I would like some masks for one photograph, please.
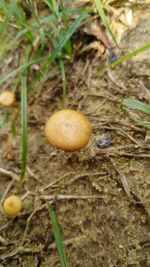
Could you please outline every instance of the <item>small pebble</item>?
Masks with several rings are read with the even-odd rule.
[[[112,142],[112,139],[110,134],[105,133],[103,134],[98,138],[97,139],[95,143],[95,145],[99,148],[106,148],[110,146]]]
[[[115,62],[118,58],[114,50],[112,49],[109,50],[108,59],[108,63],[111,64]]]

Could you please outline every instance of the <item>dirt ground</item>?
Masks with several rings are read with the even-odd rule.
[[[136,98],[150,105],[150,51],[143,54],[113,69],[108,69],[102,77],[99,72],[102,65],[101,59],[97,58],[97,54],[88,51],[76,57],[73,63],[68,63],[67,72],[69,93],[66,102],[66,107],[79,110],[88,116],[93,128],[92,137],[87,147],[78,152],[68,153],[51,148],[43,135],[45,122],[50,115],[63,107],[61,96],[60,77],[56,74],[52,80],[46,82],[41,90],[32,92],[28,99],[28,166],[26,180],[22,187],[17,187],[11,173],[18,175],[20,171],[21,137],[19,116],[17,122],[17,133],[16,138],[12,140],[10,128],[12,119],[20,104],[20,94],[17,95],[17,103],[9,112],[9,120],[5,128],[1,129],[0,138],[0,167],[8,171],[8,175],[0,174],[0,194],[1,198],[8,185],[10,186],[8,194],[15,193],[24,196],[24,209],[18,216],[12,219],[0,213],[0,267],[22,267],[35,266],[56,267],[60,265],[45,200],[53,200],[53,205],[58,218],[69,266],[78,267],[150,267],[150,133],[148,129],[137,125],[136,120],[140,118],[149,119],[146,115],[130,109],[126,109],[121,106],[122,99],[127,97]],[[150,42],[150,8],[142,11],[142,15],[136,23],[135,27],[124,35],[121,42],[122,51],[130,51]],[[2,75],[6,71],[4,66]],[[7,63],[7,72],[9,71]]]

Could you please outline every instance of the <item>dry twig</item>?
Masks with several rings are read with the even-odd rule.
[[[10,171],[7,170],[1,167],[0,168],[0,173],[4,174],[4,175],[8,176],[14,180],[18,181],[19,180],[18,175],[17,176],[14,172]]]
[[[61,194],[59,195],[44,195],[38,196],[42,199],[47,200],[76,200],[81,199],[79,200],[83,199],[81,200],[97,199],[102,199],[102,196],[96,195],[65,195]]]
[[[51,182],[47,185],[44,187],[39,189],[39,192],[43,193],[43,192],[56,184],[68,176],[73,174],[76,172],[69,172],[65,174]]]
[[[121,172],[117,166],[116,165],[115,161],[111,158],[110,157],[111,162],[113,165],[113,166],[119,175],[121,180],[122,185],[124,189],[124,190],[126,193],[130,201],[132,201],[132,199],[129,186],[126,178],[124,174],[122,173]]]

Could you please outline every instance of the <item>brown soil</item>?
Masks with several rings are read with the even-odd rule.
[[[139,56],[133,60],[114,69],[109,70],[101,77],[97,74],[102,64],[97,58],[91,59],[91,54],[86,54],[67,66],[68,85],[69,91],[66,103],[67,108],[77,109],[87,115],[93,126],[93,133],[90,143],[86,148],[74,153],[67,153],[49,147],[43,133],[45,122],[52,113],[62,108],[60,81],[59,76],[55,76],[53,80],[47,82],[40,91],[35,91],[29,95],[28,118],[28,169],[25,183],[20,189],[14,182],[8,193],[16,193],[23,196],[26,192],[30,192],[24,199],[24,208],[21,214],[14,219],[8,218],[1,213],[0,228],[0,267],[19,267],[36,266],[55,267],[60,265],[46,205],[44,199],[53,199],[53,205],[58,218],[69,266],[78,267],[150,267],[150,166],[149,162],[150,154],[150,134],[148,129],[138,126],[135,121],[140,117],[149,120],[147,116],[134,110],[122,109],[120,103],[123,98],[130,97],[138,99],[146,103],[150,103],[150,87],[149,76],[150,52],[143,59],[144,55]],[[11,120],[19,106],[19,96],[15,107],[9,111],[9,122],[6,127],[1,130],[0,141],[0,167],[16,174],[20,173],[20,158],[21,144],[20,121],[18,117],[16,139],[12,141],[10,129]],[[134,30],[127,34],[123,41],[123,45],[126,51],[141,46],[141,34],[147,41],[149,37],[150,21],[145,14],[145,20],[140,20]],[[9,176],[0,173],[0,193],[1,197],[12,180]],[[99,148],[95,145],[101,142],[102,134],[106,134],[104,139],[109,139],[107,148]]]

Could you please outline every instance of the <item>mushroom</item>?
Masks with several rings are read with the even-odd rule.
[[[88,120],[84,115],[77,111],[69,109],[64,109],[53,114],[48,120],[45,127],[45,135],[48,140],[49,144],[53,147],[64,150],[70,152],[76,151],[86,146],[89,140],[91,135],[92,129],[91,125]]]
[[[15,101],[15,94],[9,91],[5,91],[1,93],[0,96],[0,103],[3,107],[4,106],[8,107],[13,105]]]
[[[22,201],[20,197],[16,195],[12,195],[10,196],[4,200],[3,207],[4,212],[8,215],[13,216],[17,215],[21,210],[22,208]]]

